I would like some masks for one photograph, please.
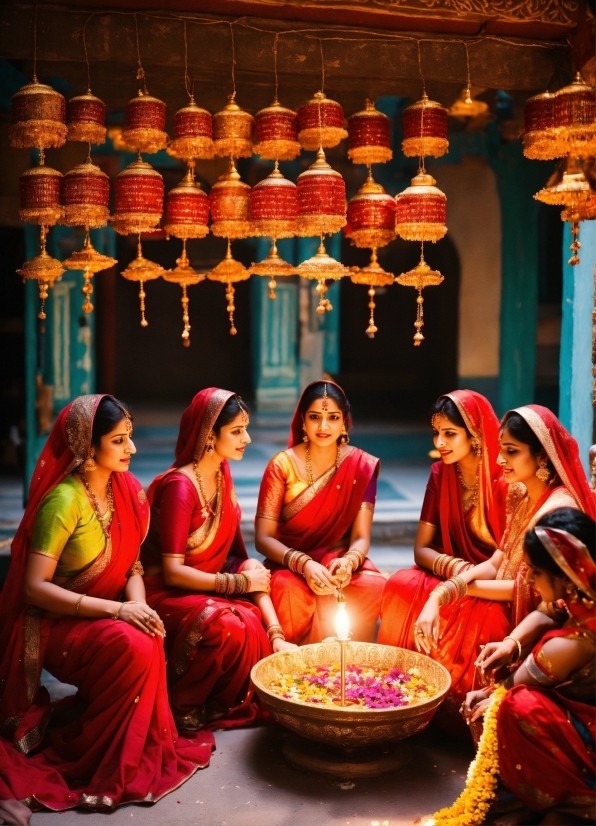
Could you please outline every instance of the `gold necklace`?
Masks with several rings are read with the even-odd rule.
[[[310,440],[305,447],[305,463],[308,485],[313,487],[315,483],[313,473],[310,452]],[[337,472],[340,464],[341,456],[341,449],[340,445],[337,445],[337,450],[335,462],[335,471]]]
[[[202,477],[198,465],[198,460],[193,460],[193,471],[198,484],[201,496],[204,504],[201,510],[201,514],[204,519],[207,519],[209,515],[215,516],[211,503],[217,496],[221,487],[221,480],[222,476],[221,471],[221,467],[218,467],[216,474],[216,490],[210,500],[207,499]]]
[[[89,484],[84,471],[81,467],[79,470],[79,476],[88,496],[91,501],[93,510],[99,522],[105,537],[109,539],[109,529],[114,511],[114,502],[111,475],[108,481],[106,488],[106,497],[108,505],[106,512],[102,515],[98,499]]]
[[[455,466],[456,472],[462,487],[465,491],[471,491],[471,495],[468,499],[464,500],[464,505],[467,511],[478,503],[479,482],[479,476],[480,466],[478,466],[474,483],[470,486],[466,484],[462,473],[458,463],[456,463]]]

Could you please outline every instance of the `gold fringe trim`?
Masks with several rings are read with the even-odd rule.
[[[316,127],[301,130],[298,134],[298,141],[305,150],[314,151],[318,150],[321,145],[324,148],[329,148],[337,146],[342,140],[348,137],[348,133],[345,129],[338,127],[323,126],[322,128]]]
[[[95,145],[100,145],[104,143],[106,139],[107,130],[105,126],[90,122],[75,122],[68,125],[67,130],[67,140],[74,142],[83,142]]]
[[[402,239],[410,241],[423,241],[436,242],[445,236],[447,232],[447,226],[433,223],[404,223],[396,225],[396,232]]]
[[[384,163],[391,160],[393,156],[392,150],[386,147],[368,145],[350,149],[347,154],[353,163],[369,165],[379,163]]]
[[[359,248],[380,248],[392,242],[396,237],[396,231],[384,229],[361,229],[357,230],[353,230],[349,236],[352,243]]]
[[[440,157],[447,153],[449,145],[449,141],[445,138],[431,137],[417,137],[415,138],[407,138],[402,141],[402,152],[407,157]]]
[[[253,228],[250,222],[246,220],[235,220],[224,220],[212,223],[211,227],[211,231],[214,236],[232,239],[243,239],[248,237],[253,233]]]
[[[273,139],[263,141],[253,147],[254,152],[258,154],[262,159],[283,161],[284,160],[293,160],[300,154],[301,146],[299,142],[285,139]]]
[[[147,128],[138,128],[136,129],[126,130],[122,132],[121,139],[130,149],[139,153],[147,153],[151,154],[166,148],[168,139],[167,133],[159,129]]]
[[[91,228],[98,228],[107,225],[109,218],[109,211],[107,207],[96,205],[75,204],[63,207],[63,217],[61,223],[67,226],[83,226]]]
[[[231,157],[236,158],[251,157],[253,153],[253,148],[252,141],[248,139],[238,138],[223,138],[214,140],[214,150],[217,155],[223,157]]]
[[[54,120],[30,120],[10,125],[9,130],[9,137],[10,145],[15,148],[35,148],[42,149],[62,147],[66,141],[67,131],[66,125]]]
[[[560,144],[556,138],[556,130],[545,130],[522,133],[523,152],[524,156],[533,160],[551,160],[560,157]],[[568,148],[563,154],[568,154]]]
[[[164,226],[166,234],[182,239],[197,239],[204,238],[209,232],[209,228],[207,225],[195,224],[184,224],[169,223]]]
[[[161,213],[148,213],[144,214],[130,213],[120,213],[113,216],[110,220],[113,227],[116,232],[121,235],[136,234],[154,230],[160,222],[162,215]]]
[[[276,239],[294,237],[296,234],[296,221],[287,219],[273,219],[271,220],[256,220],[252,222],[251,233],[257,236],[264,236]]]
[[[213,140],[207,137],[183,137],[172,140],[167,148],[168,154],[179,159],[185,160],[192,159],[212,159],[215,154],[215,150]]]
[[[296,221],[296,235],[303,237],[318,237],[324,234],[333,234],[343,228],[346,224],[346,215],[327,215],[322,213],[314,215],[303,215],[298,217]]]
[[[59,205],[54,207],[32,208],[20,209],[19,214],[21,221],[33,224],[38,224],[44,226],[52,226],[59,222],[62,216],[62,209]]]

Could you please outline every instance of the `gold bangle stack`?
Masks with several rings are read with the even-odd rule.
[[[292,572],[304,577],[305,575],[304,570],[306,563],[312,559],[308,554],[307,554],[291,548],[286,550],[284,554],[282,564]]]
[[[356,548],[351,548],[344,554],[343,559],[351,564],[352,570],[354,572],[363,565],[366,555]]]
[[[215,576],[215,593],[224,596],[241,595],[245,594],[250,590],[251,584],[249,576],[246,573],[242,572],[238,574],[224,573],[217,573]]]
[[[465,571],[473,567],[472,563],[466,561],[460,558],[454,557],[444,553],[439,555],[433,560],[432,573],[441,579],[448,580],[455,576],[460,575]]]
[[[276,639],[281,639],[285,641],[285,636],[281,624],[272,624],[266,627],[266,632],[268,637],[271,644]]]
[[[444,606],[460,599],[467,594],[467,584],[461,576],[456,575],[437,586],[431,593],[435,594],[438,598],[440,607]]]

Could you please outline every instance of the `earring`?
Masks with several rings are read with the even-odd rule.
[[[537,469],[535,474],[538,479],[542,482],[547,483],[550,478],[550,472],[547,468],[547,460],[543,459],[539,463],[538,469]]]
[[[214,446],[214,440],[213,436],[210,436],[207,441],[206,446],[206,450],[207,454],[211,455],[213,454],[215,449]]]
[[[97,466],[94,460],[93,454],[91,455],[83,462],[83,468],[85,472],[90,472],[96,470]]]
[[[303,432],[303,436],[302,438],[305,443],[309,442],[309,438],[307,434],[305,426],[304,427],[304,423],[302,427]]]
[[[565,591],[569,596],[569,602],[577,602],[578,598],[578,592],[576,588],[573,584],[570,583],[565,586]]]
[[[480,441],[478,437],[472,436],[471,443],[472,449],[475,455],[480,456],[482,453],[482,446]]]
[[[347,431],[345,425],[344,425],[342,429],[340,440],[341,445],[342,444],[349,444],[350,439]]]

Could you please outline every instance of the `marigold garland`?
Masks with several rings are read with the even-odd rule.
[[[465,789],[450,807],[441,809],[424,822],[422,826],[480,826],[484,821],[494,799],[497,786],[499,769],[498,760],[497,715],[500,704],[507,691],[503,686],[498,686],[494,692],[484,716],[483,731],[479,741],[476,757],[469,766]]]

